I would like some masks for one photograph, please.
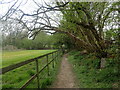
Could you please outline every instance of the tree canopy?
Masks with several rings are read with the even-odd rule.
[[[101,58],[106,57],[107,57],[108,54],[107,49],[109,45],[112,41],[116,42],[118,41],[118,37],[117,35],[119,32],[119,11],[120,13],[119,6],[119,2],[55,2],[51,4],[44,3],[43,5],[40,4],[34,0],[34,4],[35,3],[37,7],[35,11],[32,13],[27,13],[22,10],[21,9],[12,7],[8,12],[9,12],[2,17],[1,20],[14,20],[21,25],[22,25],[22,29],[24,29],[28,30],[29,36],[33,38],[40,32],[43,31],[53,34],[57,32],[66,34],[72,41],[72,43],[78,50],[82,48],[87,50],[89,52],[95,52],[97,57]],[[15,10],[13,14],[13,11],[11,16],[10,12],[11,10]]]

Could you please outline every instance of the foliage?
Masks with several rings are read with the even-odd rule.
[[[54,46],[52,47],[57,48],[63,49],[61,48],[68,49],[73,49],[74,48],[74,44],[72,40],[66,35],[62,33],[57,33],[53,35],[52,36],[52,42]]]
[[[38,33],[41,31],[46,31],[51,33],[51,30],[57,32],[63,33],[67,35],[72,41],[72,42],[76,48],[83,48],[87,50],[89,52],[95,52],[97,57],[102,58],[107,57],[108,52],[106,50],[109,43],[105,42],[107,41],[111,42],[110,38],[111,39],[114,39],[116,43],[119,23],[119,2],[57,2],[51,5],[47,5],[47,3],[44,4],[47,6],[41,5],[33,12],[35,13],[31,13],[25,14],[27,13],[22,10],[18,10],[14,11],[18,14],[15,14],[14,12],[13,16],[16,16],[13,20],[18,25],[17,28],[21,27],[19,26],[21,25],[23,29],[27,29],[30,30],[26,33],[29,33],[29,31],[31,36],[31,34],[34,36],[39,35]],[[43,40],[42,39],[42,42],[40,38],[35,40],[31,43],[31,40],[27,40],[27,38],[24,40],[23,41],[21,45],[17,45],[19,46],[28,49],[35,49],[51,47],[52,46],[50,42],[51,42],[50,37],[44,34],[44,36],[42,35],[40,35]],[[19,32],[15,27],[11,27],[14,29],[8,36],[16,36],[16,32],[18,31]],[[54,14],[58,14],[54,16],[49,13],[52,11],[56,12],[56,10],[61,12],[57,13]],[[13,44],[15,41],[11,39],[12,40],[8,40],[9,42]],[[8,23],[10,24],[6,27],[10,27],[16,24],[12,24]],[[55,19],[60,17],[58,16],[62,16],[61,19],[62,20],[59,20]],[[8,17],[8,21],[11,22],[13,21],[10,19]],[[28,16],[31,19],[27,19]],[[37,2],[36,3],[36,5],[39,5]],[[21,40],[22,39],[18,39],[17,41]],[[26,43],[31,44],[27,46],[28,45]],[[7,15],[4,17],[7,18]],[[49,37],[49,38],[47,38],[46,37],[46,36]],[[46,38],[47,39],[44,40],[45,37]],[[71,47],[70,45],[69,49]],[[40,39],[40,43],[39,41]]]
[[[77,76],[77,78],[79,82],[79,87],[82,88],[117,88],[118,86],[118,77],[119,79],[118,67],[116,66],[118,59],[117,57],[113,58],[107,58],[106,62],[107,61],[106,67],[103,69],[97,69],[98,65],[100,60],[95,57],[94,58],[94,54],[82,55],[81,55],[79,51],[73,51],[69,53],[70,57],[69,55],[69,60],[73,66],[75,72]]]
[[[11,45],[15,46],[20,49],[22,48],[23,49],[36,49],[51,48],[52,46],[52,41],[51,36],[45,33],[46,32],[41,32],[36,36],[37,37],[33,40],[27,37],[23,38],[18,37],[14,38],[12,37],[14,36],[10,36],[8,35],[4,41],[3,45],[6,46],[7,45]],[[23,34],[20,35],[23,36]]]
[[[115,10],[115,7],[117,10],[118,6],[116,5],[118,5],[116,1],[116,3],[102,2],[103,3],[97,2],[96,3],[90,2],[70,2],[67,6],[65,10],[63,12],[62,10],[63,18],[61,21],[60,29],[64,30],[66,32],[70,33],[69,35],[74,42],[76,47],[83,48],[90,52],[95,52],[97,57],[101,58],[103,57],[107,57],[107,53],[108,53],[106,50],[108,45],[110,45],[111,44],[105,41],[113,42],[111,41],[114,39],[116,43],[116,41],[118,29],[118,11]],[[115,24],[111,23],[114,22],[115,22]],[[60,3],[59,4],[60,6]]]

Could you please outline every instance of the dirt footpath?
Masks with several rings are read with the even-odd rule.
[[[67,56],[69,55],[65,54],[62,59],[60,69],[58,75],[57,74],[57,79],[53,84],[52,88],[77,88],[76,81],[75,80],[75,76],[72,70],[72,67],[68,61]]]

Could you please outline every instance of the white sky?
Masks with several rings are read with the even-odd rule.
[[[34,10],[36,9],[34,8],[38,8],[37,7],[33,1],[33,0],[18,0],[17,4],[15,5],[17,6],[21,3],[20,9],[21,9],[27,13],[29,13]],[[17,0],[0,0],[0,16],[5,14],[8,10]],[[41,3],[44,2],[44,1],[48,3],[54,2],[57,1],[73,1],[71,2],[75,1],[74,2],[78,1],[76,2],[81,1],[87,2],[85,1],[98,1],[96,2],[105,1],[103,0],[34,0],[35,1],[39,4],[43,4]],[[105,0],[107,1],[111,1],[115,2],[116,1],[120,1],[118,0]]]
[[[33,0],[18,0],[18,1],[15,6],[17,7],[21,2],[21,4],[19,8],[20,9],[24,11],[26,13],[30,13],[28,14],[33,13],[33,11],[38,9],[38,7],[33,1]],[[17,0],[0,0],[0,17],[6,14],[6,13],[9,9]],[[41,4],[42,5],[44,1],[48,3],[50,3],[54,1],[55,0],[34,0],[35,1],[39,4]],[[109,28],[109,27],[110,26],[106,27]],[[8,3],[9,2],[11,3]],[[28,19],[28,18],[27,17],[27,19]]]
[[[18,1],[15,6],[17,6],[21,3],[20,7],[19,8],[23,10],[23,11],[27,13],[31,13],[33,11],[37,8],[39,8],[37,6],[33,1],[33,0],[18,0]],[[9,9],[17,0],[0,0],[0,16],[4,15]],[[42,4],[43,0],[34,0],[35,1],[40,4]],[[51,0],[45,0],[45,2],[49,2],[50,4]],[[9,2],[11,3],[8,3]]]
[[[50,1],[52,0],[34,0],[35,1],[31,0],[18,0],[18,1],[14,7],[14,8],[18,6],[19,6],[20,2],[21,3],[20,7],[17,9],[21,9],[24,13],[29,14],[34,13],[34,11],[35,11],[39,8],[34,2],[34,1],[38,3],[40,5],[44,5],[44,1],[48,4],[51,3],[53,3],[54,0]],[[4,16],[11,7],[17,0],[0,0],[0,17]],[[49,16],[53,17],[52,16],[56,14],[54,12],[50,12],[49,15]],[[29,17],[25,18],[31,20],[29,18],[31,17]],[[9,2],[11,3],[8,3]]]
[[[18,1],[14,7],[15,8],[16,7],[21,3],[20,7],[17,9],[20,9],[27,14],[27,13],[30,14],[34,12],[32,11],[36,11],[39,7],[33,2],[33,0],[18,0]],[[4,16],[11,7],[17,0],[0,0],[0,17]],[[59,19],[61,17],[55,17],[52,15],[57,15],[53,12],[50,12],[52,13],[48,15],[53,18],[53,16],[55,20],[60,21],[56,19]],[[44,5],[44,4],[44,0],[34,0],[35,1],[40,5]],[[45,1],[48,5],[48,3],[54,3],[49,0],[45,0]],[[32,18],[30,17],[25,17],[24,20],[26,18],[28,20],[32,20]],[[52,26],[56,25],[55,24],[55,22],[52,22]],[[29,27],[32,26],[34,25],[28,24]],[[43,20],[42,22],[44,22]],[[11,3],[8,3],[9,2]]]
[[[21,3],[20,9],[21,9],[26,12],[28,13],[34,10],[36,9],[34,8],[38,8],[37,7],[33,1],[33,0],[18,0],[17,4],[15,5],[17,6]],[[8,10],[17,0],[0,0],[0,16],[5,14]],[[103,2],[104,1],[109,2],[107,1],[112,2],[120,1],[120,0],[34,0],[35,1],[39,4],[43,4],[41,3],[44,2],[44,1],[48,3],[55,2],[56,1],[60,1],[58,2],[63,1],[69,1],[76,2],[81,1],[79,2],[83,1],[81,2],[86,2],[90,1],[88,2],[92,1],[93,3],[93,1],[98,2]]]

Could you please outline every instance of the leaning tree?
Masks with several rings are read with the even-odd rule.
[[[33,37],[33,40],[37,34],[41,31],[45,31],[49,33],[54,33],[56,32],[63,33],[69,36],[74,42],[77,48],[83,48],[87,50],[89,52],[95,52],[97,57],[98,57],[102,60],[100,61],[103,62],[106,60],[102,58],[106,58],[108,54],[107,50],[106,50],[108,45],[107,45],[105,37],[106,37],[105,33],[103,33],[112,27],[114,29],[118,29],[118,25],[119,19],[117,18],[119,13],[119,2],[101,2],[103,3],[97,2],[55,2],[51,4],[44,2],[44,4],[40,4],[34,0],[33,1],[37,7],[33,13],[27,13],[17,7],[15,9],[14,6],[17,2],[15,2],[8,12],[0,19],[9,20],[7,19],[16,20],[21,24],[29,31],[30,37]],[[119,30],[115,31],[118,32],[118,31]]]

